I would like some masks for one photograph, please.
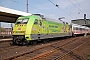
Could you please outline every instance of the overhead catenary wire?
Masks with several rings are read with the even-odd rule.
[[[52,3],[61,10],[69,16],[70,16],[71,19],[71,17],[74,18],[62,9],[60,8],[58,4],[54,4],[53,2],[49,0],[51,3]],[[12,1],[19,4],[25,5],[27,4],[23,3],[13,0],[10,1]],[[38,10],[40,10],[40,9],[33,7],[30,5],[27,6],[34,8]],[[46,10],[45,12],[47,12]],[[52,12],[51,14],[53,14]],[[68,19],[68,18],[67,17],[67,19]]]
[[[84,12],[77,7],[71,0],[69,0],[76,8],[84,14]]]
[[[12,1],[19,4],[26,5],[26,4],[18,2],[19,1],[11,0]],[[28,5],[28,6],[36,9],[36,8],[30,5]],[[37,10],[41,10],[39,9],[37,7]],[[45,12],[46,12],[46,11],[45,10]],[[52,13],[51,12],[51,14],[52,14]]]
[[[12,1],[19,4],[26,5],[26,4],[18,2],[19,1],[11,0]],[[49,11],[43,11],[51,14],[52,14],[54,13],[47,12]],[[28,6],[36,9],[36,8],[28,5]],[[37,8],[37,10],[41,10],[39,9]]]
[[[28,0],[27,0],[27,4],[26,5],[27,9],[26,10],[28,14]]]
[[[19,1],[11,0],[12,1],[19,4],[26,5],[26,4],[18,2]],[[29,6],[33,8],[35,7]]]
[[[69,12],[70,11],[68,14],[70,13],[71,18],[72,16],[71,15],[71,11],[70,10],[66,8]],[[60,3],[60,5],[61,3],[63,7],[65,7],[63,3],[59,1]]]
[[[59,1],[64,7],[65,7],[63,3]],[[65,8],[68,10],[69,12],[69,9]],[[72,11],[70,11],[70,12],[71,12]]]
[[[49,12],[51,11],[45,11],[51,14],[56,15],[52,13]],[[35,2],[43,5],[42,3],[35,1]],[[56,16],[58,16],[57,14]],[[47,6],[47,5],[46,4],[46,6]]]
[[[43,5],[42,3],[35,1],[35,2]],[[50,11],[44,11],[51,14],[54,14],[49,12]]]
[[[47,0],[50,2],[55,6],[59,8],[61,10],[72,18],[74,18],[72,16],[65,11],[59,7],[59,5],[54,3],[50,0]]]
[[[26,4],[18,2],[19,1],[11,0],[12,1],[19,4],[23,5],[27,5]],[[28,7],[31,7],[36,9],[35,7],[28,5]],[[39,11],[40,9],[37,8]]]
[[[77,0],[75,0],[79,6],[81,8],[82,8],[83,11],[85,12],[85,11],[80,5]]]
[[[47,0],[50,2],[54,5],[56,6],[56,4],[54,4],[51,0]]]

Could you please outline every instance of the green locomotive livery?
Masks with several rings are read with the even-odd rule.
[[[37,41],[44,39],[52,38],[57,37],[71,36],[72,35],[71,28],[69,24],[58,20],[57,21],[52,19],[45,18],[44,19],[42,15],[38,14],[33,14],[29,16],[25,16],[19,17],[15,23],[12,33],[13,37],[13,43],[17,44],[21,44],[24,45],[30,43],[35,43]]]

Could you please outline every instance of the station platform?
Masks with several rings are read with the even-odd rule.
[[[10,41],[14,38],[0,38],[0,42],[3,42]]]

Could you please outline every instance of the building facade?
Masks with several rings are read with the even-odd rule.
[[[1,31],[1,35],[11,35],[12,29],[13,28],[5,28],[4,27],[5,31]]]

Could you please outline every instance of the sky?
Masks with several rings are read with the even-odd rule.
[[[64,17],[66,18],[62,19],[63,21],[67,22],[71,22],[71,20],[79,19],[83,19],[84,18],[84,14],[86,14],[86,18],[90,19],[90,6],[89,8],[90,4],[90,0],[28,0],[28,8],[28,12],[32,14],[41,14],[48,18],[56,19]],[[0,6],[12,9],[21,11],[26,12],[27,11],[26,6],[26,2],[27,0],[0,0]],[[56,6],[54,5],[58,5],[58,7]]]

